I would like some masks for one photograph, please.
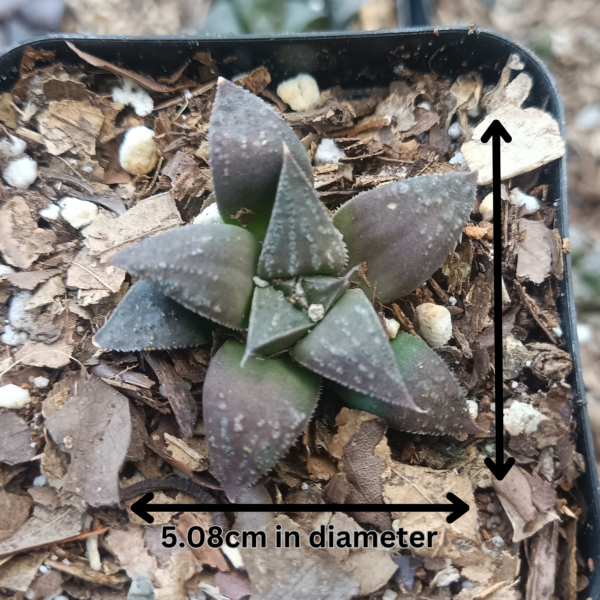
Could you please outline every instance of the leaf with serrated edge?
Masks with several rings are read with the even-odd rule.
[[[203,392],[203,408],[205,431],[213,473],[218,479],[230,500],[234,501],[241,492],[252,485],[281,459],[306,427],[316,406],[320,391],[320,377],[294,363],[288,356],[268,359],[248,358],[244,368],[240,366],[245,350],[244,346],[234,341],[227,341],[212,359],[206,375]]]
[[[269,286],[265,288],[256,288],[253,296],[246,350],[247,355],[269,356],[288,349],[315,325],[308,316],[307,312],[295,307],[281,292]]]
[[[111,258],[110,262],[147,281],[151,286],[181,304],[186,308],[218,323],[236,329],[244,329],[247,325],[253,287],[253,282],[260,246],[253,235],[241,228],[227,225],[198,224],[181,227],[147,239],[119,252]]]
[[[145,281],[138,281],[126,294],[108,320],[95,336],[95,340],[103,349],[124,352],[159,349],[172,349],[196,347],[212,342],[211,323],[153,288]]]
[[[313,331],[292,348],[290,355],[304,366],[319,374],[345,386],[388,402],[415,410],[419,410],[409,393],[404,383],[388,340],[374,310],[366,296],[361,290],[356,289],[347,291],[318,324]]]
[[[256,235],[261,241],[264,237],[275,198],[283,157],[282,143],[286,143],[305,176],[312,185],[313,179],[312,167],[306,150],[291,127],[265,102],[243,88],[224,79],[219,79],[216,96],[211,113],[208,136],[212,179],[219,211],[226,223],[240,224],[232,218],[243,208],[254,212],[257,219],[247,225],[247,229]]]
[[[301,275],[337,275],[345,267],[347,256],[346,248],[340,233],[334,226],[324,206],[286,146],[284,147],[283,164],[273,210],[258,265],[258,276],[267,280],[293,277]]]
[[[327,312],[343,294],[349,286],[350,278],[356,270],[354,269],[343,278],[337,278],[321,276],[306,277],[302,278],[302,286],[305,292],[308,304],[322,304]]]
[[[333,217],[333,222],[343,235],[348,249],[350,266],[366,262],[368,279],[382,302],[393,301],[411,292],[424,282],[444,263],[464,228],[473,209],[476,187],[476,173],[448,173],[421,176],[391,183],[357,195],[342,206]],[[364,291],[369,293],[365,282],[355,277],[354,280],[360,282]]]
[[[401,333],[390,343],[398,366],[410,394],[421,409],[427,411],[421,413],[397,406],[335,384],[335,390],[349,407],[374,414],[385,419],[391,428],[401,431],[433,435],[451,435],[457,437],[465,434],[476,435],[484,433],[472,419],[469,413],[463,392],[453,375],[441,358],[422,341],[407,333]]]

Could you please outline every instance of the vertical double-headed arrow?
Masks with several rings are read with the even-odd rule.
[[[512,142],[512,137],[498,120],[494,120],[482,136],[481,141],[486,144],[491,138],[492,142],[493,209],[494,267],[494,318],[495,374],[495,417],[496,439],[496,460],[486,458],[485,463],[497,480],[503,480],[515,463],[515,459],[511,457],[504,463],[503,388],[503,347],[502,324],[502,221],[501,176],[501,138],[507,143]]]

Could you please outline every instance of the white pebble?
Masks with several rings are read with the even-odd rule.
[[[518,401],[513,401],[509,408],[504,408],[504,425],[509,434],[515,436],[524,433],[529,434],[533,433],[537,430],[542,418],[541,414],[536,408],[529,404]]]
[[[33,600],[35,593],[32,589],[28,589],[25,594],[25,598],[28,600]]]
[[[451,306],[456,306],[457,302],[457,300],[454,296],[450,296],[448,300]]]
[[[33,481],[33,486],[36,487],[41,487],[45,485],[47,480],[46,476],[45,475],[42,475],[35,477]]]
[[[27,189],[33,184],[37,177],[37,164],[34,160],[27,156],[23,156],[10,162],[3,172],[3,178],[10,186],[22,189]]]
[[[339,164],[339,158],[345,158],[346,154],[343,150],[339,149],[334,140],[330,138],[324,138],[320,142],[314,157],[314,163],[318,166],[330,164]]]
[[[384,318],[385,322],[387,337],[391,340],[395,339],[399,331],[400,327],[399,322],[393,319]]]
[[[429,101],[422,101],[416,106],[422,108],[428,111],[431,110],[431,105]]]
[[[563,336],[563,331],[561,327],[559,326],[552,328],[552,332],[559,338]]]
[[[279,84],[277,91],[278,96],[285,102],[295,111],[301,111],[305,110],[318,101],[320,94],[319,88],[317,82],[311,75],[304,73],[300,73],[295,77],[287,80]]]
[[[94,535],[87,538],[86,543],[86,553],[88,558],[89,564],[91,569],[95,571],[100,571],[102,567],[101,559],[99,554],[98,547],[98,535]]]
[[[24,344],[28,341],[29,337],[28,333],[15,330],[11,325],[7,324],[4,329],[4,331],[0,337],[2,343],[7,345],[16,347]]]
[[[33,384],[38,388],[43,388],[47,387],[49,383],[49,379],[45,377],[39,376],[40,377],[35,377],[33,380]]]
[[[452,324],[451,315],[447,308],[443,306],[430,303],[425,303],[416,308],[419,326],[419,331],[423,338],[433,347],[445,345],[452,338]]]
[[[509,380],[518,377],[522,370],[523,365],[527,357],[528,353],[527,348],[517,339],[514,336],[510,335],[503,340],[503,355],[502,359],[503,363],[503,380]]]
[[[223,220],[219,212],[217,203],[215,202],[210,205],[203,211],[194,219],[193,224],[224,224]]]
[[[31,402],[31,397],[28,391],[14,384],[7,384],[7,385],[0,387],[0,408],[14,409],[18,409],[22,408]]]
[[[454,156],[447,161],[451,164],[457,164],[466,165],[466,162],[464,156],[462,152],[456,152]]]
[[[76,229],[80,229],[92,223],[99,213],[98,206],[93,203],[75,198],[69,197],[64,197],[59,203],[61,209],[60,214],[68,223]]]
[[[511,384],[512,389],[516,389],[519,385],[519,382],[515,381],[514,380]]]
[[[47,208],[39,210],[39,215],[47,220],[55,220],[59,217],[60,213],[60,207],[52,203],[50,203]]]
[[[39,568],[39,572],[43,574],[45,574],[49,572],[50,570],[50,568],[44,565],[41,565]]]
[[[534,197],[524,193],[517,188],[510,190],[509,197],[510,202],[518,208],[523,207],[525,208],[523,215],[531,215],[540,209],[540,203],[538,199]]]
[[[454,139],[459,137],[461,134],[461,129],[460,125],[458,121],[453,122],[448,129],[448,133],[450,137]]]
[[[466,400],[468,410],[471,417],[474,421],[477,417],[479,412],[479,406],[477,402],[473,400]]]
[[[398,595],[394,590],[388,589],[383,595],[381,600],[396,600],[396,599]]]
[[[132,106],[136,114],[143,117],[149,115],[154,109],[153,101],[149,94],[142,88],[138,86],[128,79],[123,81],[121,88],[115,86],[112,90],[112,101],[127,105]]]
[[[325,314],[325,310],[323,304],[311,304],[308,309],[308,315],[311,320],[316,323],[324,318]]]
[[[479,207],[479,212],[482,216],[483,220],[487,221],[491,221],[493,217],[493,193],[489,193],[482,201]]]
[[[0,152],[4,157],[11,158],[18,156],[24,153],[26,148],[26,142],[23,140],[10,134],[5,138],[0,139]]]
[[[13,268],[7,265],[4,265],[0,264],[0,277],[4,276],[5,275],[10,274],[15,272]]]
[[[128,130],[125,135],[119,151],[119,161],[122,168],[131,174],[136,175],[144,175],[150,172],[156,165],[158,158],[158,152],[154,137],[154,131],[144,126],[136,126]]]

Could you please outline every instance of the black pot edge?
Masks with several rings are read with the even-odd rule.
[[[109,41],[131,42],[135,44],[152,43],[165,43],[187,41],[195,43],[245,41],[255,43],[275,41],[285,41],[364,38],[381,36],[390,37],[401,34],[409,36],[435,33],[440,37],[450,32],[471,34],[480,37],[493,39],[528,57],[530,62],[529,67],[535,65],[539,74],[553,91],[556,111],[553,116],[557,119],[562,137],[566,141],[566,127],[564,107],[553,76],[542,61],[531,51],[503,34],[482,28],[459,26],[415,27],[405,30],[350,31],[336,32],[310,32],[299,34],[247,35],[157,36],[118,36],[90,34],[51,34],[34,38],[13,46],[0,54],[0,63],[14,54],[21,55],[26,46],[40,46],[49,41]],[[577,420],[577,446],[585,458],[586,473],[580,476],[577,485],[583,493],[587,503],[588,517],[584,526],[590,528],[586,538],[595,541],[595,546],[589,553],[596,565],[600,565],[600,486],[583,379],[577,329],[576,309],[574,300],[571,255],[566,254],[564,278],[560,286],[564,298],[561,304],[561,319],[567,350],[573,357],[574,367],[570,380],[575,384],[576,400],[575,405]],[[568,237],[568,196],[566,155],[559,161],[559,209],[557,213],[558,228],[563,239]],[[589,586],[578,595],[582,599],[600,600],[600,577],[597,569],[591,574]]]

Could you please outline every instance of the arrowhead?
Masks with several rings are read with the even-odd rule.
[[[449,501],[453,504],[454,508],[453,512],[445,520],[450,524],[454,522],[468,512],[470,508],[469,505],[452,493],[449,493],[445,495]]]
[[[154,517],[149,514],[148,510],[149,504],[154,498],[154,494],[150,492],[145,495],[131,505],[131,510],[138,516],[144,520],[149,523],[154,523]]]
[[[505,462],[501,462],[498,466],[491,458],[487,457],[484,461],[486,465],[490,470],[494,476],[497,480],[502,481],[508,473],[515,463],[515,459],[511,457]]]
[[[497,136],[503,137],[504,141],[508,143],[512,141],[512,137],[510,135],[506,130],[499,120],[495,119],[481,137],[481,140],[484,144],[488,142],[490,138]]]

